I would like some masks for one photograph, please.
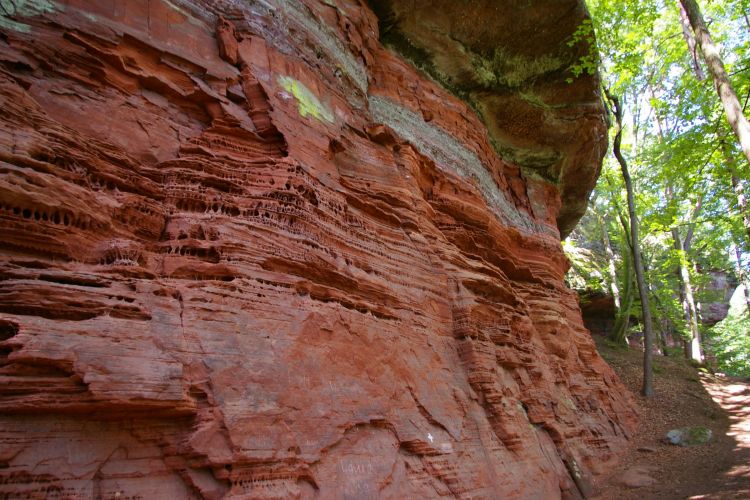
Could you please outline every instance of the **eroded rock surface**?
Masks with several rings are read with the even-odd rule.
[[[595,184],[606,147],[606,126],[598,76],[589,74],[589,65],[594,63],[591,41],[591,27],[584,2],[572,0],[475,0],[468,2],[449,0],[370,0],[381,21],[381,39],[449,89],[469,102],[486,123],[492,144],[504,159],[514,161],[527,177],[539,176],[557,185],[562,198],[562,205],[556,217],[561,233],[566,237],[586,210],[588,195]]]
[[[0,496],[86,498],[432,498],[551,498],[586,494],[587,478],[614,456],[636,422],[627,391],[600,357],[582,324],[575,294],[562,285],[567,263],[559,244],[560,187],[540,176],[529,177],[496,154],[483,123],[468,106],[379,44],[377,18],[365,4],[345,1],[261,2],[179,0],[5,1],[0,9],[0,472]]]
[[[702,285],[701,290],[705,296],[701,306],[700,320],[703,325],[709,327],[713,326],[725,319],[728,315],[733,296],[737,288],[738,284],[736,278],[731,274],[721,270],[709,270],[702,273],[710,278],[708,281]]]
[[[604,292],[588,290],[578,290],[579,301],[579,305],[581,309],[584,325],[591,333],[596,335],[607,336],[611,334],[614,328],[617,310],[613,295]]]

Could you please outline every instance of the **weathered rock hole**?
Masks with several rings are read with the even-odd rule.
[[[107,282],[95,277],[89,278],[82,276],[70,276],[46,274],[41,273],[38,280],[55,283],[87,287],[102,288],[109,286]]]
[[[10,320],[4,319],[0,319],[0,341],[4,341],[9,339],[17,335],[20,329],[19,325],[15,322]]]

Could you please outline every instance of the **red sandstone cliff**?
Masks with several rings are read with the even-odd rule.
[[[587,481],[622,445],[636,421],[626,391],[597,353],[583,325],[575,296],[561,281],[567,265],[559,243],[558,223],[567,231],[596,175],[605,134],[594,80],[584,79],[574,89],[589,100],[579,105],[510,113],[511,96],[474,89],[482,116],[378,42],[378,20],[367,6],[358,1],[32,0],[1,3],[0,14],[0,496],[42,498],[433,498],[547,498],[579,496]],[[554,153],[544,176],[501,159],[495,151],[502,140],[533,152],[539,143]],[[510,1],[518,29],[548,18]],[[577,0],[554,0],[576,14],[583,15]],[[539,92],[557,96],[549,85]]]

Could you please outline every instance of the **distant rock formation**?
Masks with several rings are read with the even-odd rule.
[[[731,299],[738,285],[736,277],[731,273],[720,270],[710,270],[702,274],[709,276],[710,280],[700,287],[704,296],[709,298],[700,303],[700,312],[699,316],[702,324],[707,327],[713,326],[727,317],[729,312]]]

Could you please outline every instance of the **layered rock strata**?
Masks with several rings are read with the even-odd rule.
[[[600,357],[583,326],[575,295],[562,285],[567,264],[559,243],[561,185],[500,158],[484,123],[469,106],[379,43],[377,18],[368,6],[356,1],[16,0],[0,5],[0,423],[0,496],[26,498],[570,498],[587,494],[587,478],[613,457],[633,428],[635,418],[627,392]],[[545,131],[528,129],[532,140]]]
[[[487,126],[492,144],[504,159],[514,162],[527,177],[540,177],[556,184],[563,204],[555,217],[561,233],[566,236],[586,210],[588,195],[595,184],[606,147],[606,125],[602,119],[604,112],[598,78],[590,73],[595,66],[596,58],[589,42],[593,32],[584,2],[565,0],[475,0],[471,2],[458,2],[454,0],[370,0],[380,19],[381,39],[455,94],[459,95],[475,109]]]

